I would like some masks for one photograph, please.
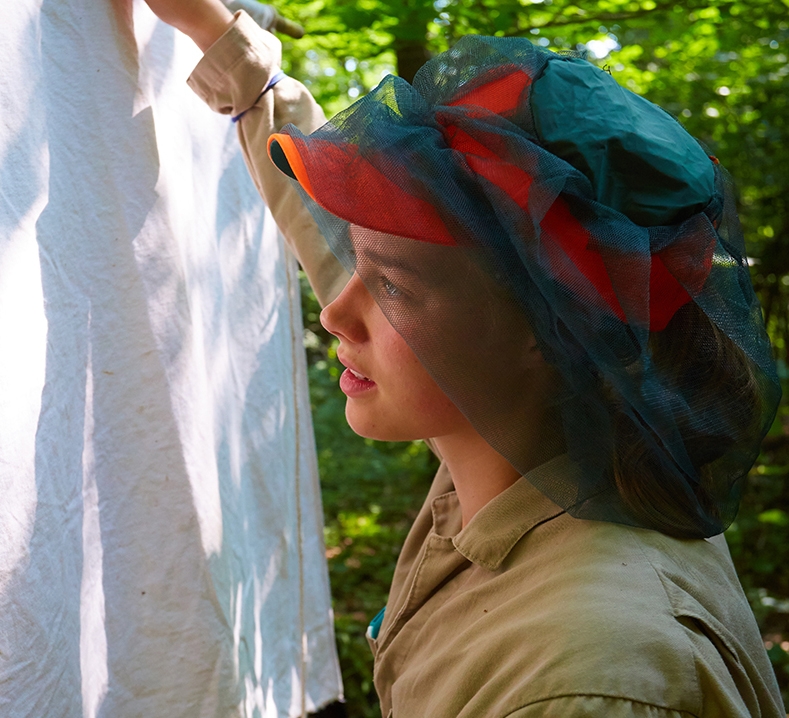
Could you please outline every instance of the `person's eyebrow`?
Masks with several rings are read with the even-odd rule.
[[[365,261],[369,261],[376,264],[391,268],[397,268],[415,275],[419,274],[418,270],[397,256],[387,256],[379,253],[372,249],[364,248],[362,254]]]

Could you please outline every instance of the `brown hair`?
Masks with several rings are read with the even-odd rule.
[[[721,514],[721,508],[737,506],[729,497],[736,479],[721,483],[720,474],[726,468],[716,464],[735,444],[753,452],[752,438],[763,413],[759,389],[752,365],[742,350],[692,302],[678,311],[664,331],[651,333],[648,345],[649,354],[668,391],[679,389],[689,404],[687,415],[677,420],[677,426],[696,476],[684,481],[679,471],[667,471],[661,464],[661,453],[651,447],[644,435],[644,428],[614,400],[608,399],[612,412],[614,441],[613,452],[613,474],[619,494],[626,508],[639,523],[671,535],[683,537],[699,536],[699,518],[709,525],[725,527],[734,517]]]

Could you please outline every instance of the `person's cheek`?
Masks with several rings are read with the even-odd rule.
[[[388,365],[388,369],[384,374],[389,380],[382,388],[389,411],[398,414],[402,425],[410,424],[415,430],[427,437],[447,430],[458,421],[459,411],[438,386],[402,337],[390,327],[386,339],[382,344],[383,351],[382,358]]]
[[[379,351],[379,364],[381,368],[382,389],[393,399],[398,398],[402,402],[413,405],[419,393],[427,385],[428,374],[406,342],[388,323],[379,333],[381,340],[378,347]]]

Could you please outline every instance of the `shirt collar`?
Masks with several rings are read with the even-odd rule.
[[[577,471],[577,465],[569,459],[568,454],[562,454],[528,472],[515,483],[489,502],[475,514],[467,526],[456,532],[452,540],[457,551],[470,561],[490,570],[497,570],[518,541],[534,527],[563,513],[563,509],[539,491],[532,485],[531,480],[539,479],[543,474],[558,474],[567,479],[569,474]],[[446,494],[434,500],[433,513],[435,523],[439,514],[443,514],[444,536],[452,524],[459,527],[460,517],[460,507],[454,494]],[[451,513],[457,512],[457,521],[447,520],[446,513],[451,506]],[[444,504],[440,508],[435,502]]]

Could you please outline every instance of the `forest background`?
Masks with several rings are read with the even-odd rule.
[[[581,50],[622,85],[664,107],[717,156],[734,177],[754,284],[761,299],[786,395],[789,388],[787,361],[789,341],[789,0],[667,0],[293,0],[279,12],[305,26],[308,34],[301,40],[284,40],[284,70],[306,83],[330,117],[372,88],[389,72],[410,80],[423,62],[467,33],[527,37],[534,43],[558,51]],[[428,488],[436,462],[423,443],[383,444],[355,437],[344,421],[344,397],[336,386],[340,371],[333,339],[319,326],[317,301],[304,280],[303,303],[314,419],[322,480],[327,545],[337,633],[349,718],[380,717],[372,679],[372,661],[364,636],[367,624],[386,602],[389,584],[400,546]],[[787,704],[789,700],[789,448],[789,402],[785,399],[750,477],[738,517],[726,534],[745,590],[758,621]]]

